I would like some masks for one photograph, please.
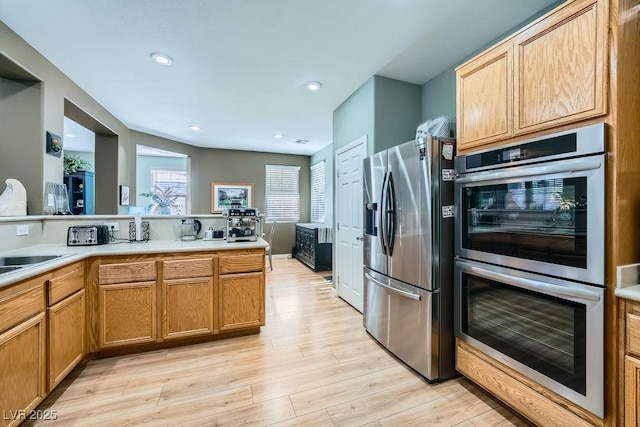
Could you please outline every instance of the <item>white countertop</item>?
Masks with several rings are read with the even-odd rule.
[[[198,240],[187,242],[172,240],[154,240],[146,242],[126,242],[92,246],[69,246],[57,244],[41,244],[0,252],[1,256],[63,255],[61,257],[48,261],[25,267],[0,275],[0,287],[8,285],[89,257],[98,256],[167,253],[186,252],[266,248],[269,244],[260,237],[257,242],[226,242],[226,240]]]
[[[631,265],[617,266],[617,285],[614,292],[617,297],[623,298],[640,302],[640,264],[629,264]]]

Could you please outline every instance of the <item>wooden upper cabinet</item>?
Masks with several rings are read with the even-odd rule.
[[[457,128],[458,152],[533,132],[541,131],[606,114],[607,38],[608,9],[606,0],[573,0],[566,3],[549,14],[462,65],[456,69],[457,101]]]
[[[463,149],[480,145],[510,137],[513,133],[513,77],[513,53],[510,45],[492,50],[457,69],[457,135],[459,147]]]
[[[574,1],[514,38],[515,132],[519,134],[526,133],[605,114],[606,110],[605,93],[605,80],[606,60],[605,43],[607,24],[604,1]]]

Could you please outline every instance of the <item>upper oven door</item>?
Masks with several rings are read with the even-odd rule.
[[[586,157],[468,174],[456,178],[456,202],[460,208],[456,218],[456,256],[501,265],[604,286],[604,271],[605,159],[604,154]]]

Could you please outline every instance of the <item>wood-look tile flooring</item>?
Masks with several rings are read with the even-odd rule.
[[[438,384],[429,384],[382,349],[363,329],[361,314],[331,293],[331,285],[321,277],[331,273],[314,273],[295,259],[274,258],[274,271],[267,273],[266,325],[260,334],[170,349],[91,361],[75,370],[40,406],[39,410],[56,410],[57,421],[38,421],[36,425],[93,426],[175,425],[184,426],[267,426],[522,426],[527,424],[475,386],[461,377]]]

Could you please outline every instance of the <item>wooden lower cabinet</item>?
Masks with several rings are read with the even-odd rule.
[[[258,327],[264,325],[265,312],[264,311],[264,274],[260,272],[256,273],[252,273],[221,275],[219,279],[219,301],[220,331],[225,331],[251,327]]]
[[[105,348],[144,343],[156,342],[156,281],[151,281],[144,282],[124,283],[108,285],[100,285],[98,290],[99,300],[99,345],[101,349]]]
[[[0,426],[11,426],[16,425],[23,421],[30,410],[34,409],[43,399],[46,394],[46,385],[45,376],[46,366],[45,313],[42,312],[8,330],[0,335],[0,377],[2,381],[0,385],[0,405],[2,412],[0,419]]]
[[[213,277],[203,277],[201,278],[191,278],[164,280],[162,285],[163,291],[162,338],[169,339],[214,333],[213,282]]]
[[[640,358],[625,356],[625,393],[625,423],[624,425],[628,427],[640,425]]]
[[[53,390],[64,378],[86,355],[85,337],[86,333],[85,320],[85,291],[82,289],[47,309],[48,315],[48,332],[49,356],[48,360],[49,374],[48,391]]]

